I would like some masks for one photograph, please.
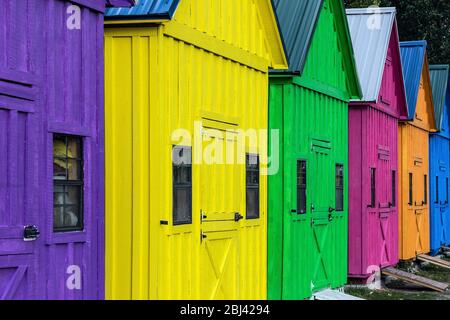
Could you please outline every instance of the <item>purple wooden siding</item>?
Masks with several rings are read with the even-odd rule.
[[[349,114],[349,178],[350,182],[349,199],[349,276],[354,277],[360,277],[364,278],[370,275],[374,268],[395,265],[398,261],[398,142],[398,119],[407,112],[404,103],[401,76],[401,66],[396,33],[392,33],[390,42],[378,102],[374,103],[351,103]],[[376,183],[375,207],[371,209],[371,169],[375,169]],[[393,202],[392,172],[395,172],[395,206]]]
[[[0,114],[0,299],[32,298],[43,299],[100,299],[104,298],[103,277],[103,202],[103,157],[103,14],[99,11],[81,7],[81,29],[69,30],[66,26],[68,15],[66,11],[71,2],[56,0],[4,0],[0,9]],[[84,178],[84,230],[80,232],[53,233],[53,133],[83,136]],[[67,269],[71,265],[80,266],[82,285],[80,290],[71,290],[66,287]],[[38,225],[41,234],[40,238],[33,242],[23,242],[23,226],[28,224]]]

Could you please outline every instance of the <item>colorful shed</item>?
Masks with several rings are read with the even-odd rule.
[[[361,95],[352,46],[343,4],[340,0],[308,1],[274,0],[290,62],[289,72],[272,73],[270,82],[269,128],[279,132],[279,140],[271,137],[269,154],[273,157],[279,148],[279,169],[276,174],[269,176],[269,208],[268,293],[269,299],[303,299],[322,289],[330,287],[334,288],[344,285],[347,279],[348,195],[348,103],[350,99],[360,99]]]
[[[436,125],[439,132],[430,134],[430,230],[431,250],[432,254],[436,254],[440,252],[441,247],[450,245],[450,219],[449,196],[450,147],[450,138],[449,113],[450,102],[449,71],[449,65],[432,65],[430,68],[430,75],[434,101]]]
[[[267,161],[268,68],[288,68],[271,0],[244,0],[240,1],[218,0],[193,0],[169,1],[141,0],[131,9],[110,10],[106,34],[106,286],[108,299],[265,299],[267,271],[267,178],[264,174]]]
[[[351,102],[349,114],[349,277],[365,279],[380,268],[397,265],[398,260],[398,203],[397,199],[398,185],[398,122],[399,118],[406,119],[408,115],[407,104],[403,75],[395,8],[349,9],[347,13],[363,95],[361,100]],[[377,29],[370,23],[377,18]]]
[[[408,120],[399,124],[399,218],[399,260],[409,260],[414,258],[419,254],[430,252],[430,219],[429,212],[430,206],[429,187],[429,133],[436,131],[434,110],[432,93],[426,49],[427,45],[426,41],[417,41],[413,42],[401,42],[401,49],[402,62],[408,105]]]
[[[63,0],[4,0],[0,6],[0,232],[0,299],[104,299],[103,265],[103,188],[103,16],[105,1]],[[110,0],[107,5],[127,5],[132,1]]]

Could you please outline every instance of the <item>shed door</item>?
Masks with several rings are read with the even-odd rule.
[[[440,161],[438,171],[436,176],[430,178],[430,184],[434,183],[434,187],[435,193],[431,196],[435,198],[430,200],[434,207],[434,211],[436,215],[438,220],[439,227],[438,229],[440,233],[438,237],[440,240],[440,245],[447,245],[449,242],[448,223],[450,223],[449,218],[447,213],[449,208],[449,180],[447,167],[444,161]]]
[[[230,155],[230,150],[237,151],[236,144],[237,140],[235,134],[226,133],[220,130],[206,128],[202,129],[203,145],[202,161],[199,167],[200,177],[200,221],[200,275],[201,283],[200,292],[203,299],[239,299],[239,250],[240,244],[239,227],[244,215],[240,210],[240,197],[243,191],[241,186],[243,181],[243,165],[236,165],[233,159],[228,159],[228,164],[226,157]]]
[[[377,166],[370,168],[370,193],[369,197],[370,201],[369,206],[370,223],[373,223],[377,226],[369,228],[369,232],[373,231],[377,232],[368,238],[376,240],[373,242],[371,241],[367,244],[374,247],[368,249],[374,255],[369,261],[377,266],[386,267],[395,261],[395,242],[397,224],[395,223],[397,218],[396,211],[396,191],[397,171],[392,169],[391,155],[390,148],[385,146],[377,146]]]
[[[35,237],[31,225],[37,225],[37,217],[38,211],[34,188],[37,183],[37,151],[34,144],[37,139],[33,132],[33,125],[36,120],[32,113],[6,108],[0,102],[0,245],[0,300],[7,299],[35,299],[35,292],[33,276],[35,271],[36,248]],[[29,225],[27,239],[24,238],[24,228]],[[0,96],[2,90],[0,85]]]
[[[337,235],[331,228],[333,218],[333,214],[336,209],[334,200],[335,196],[334,182],[335,164],[331,159],[330,155],[331,151],[331,141],[318,140],[312,139],[312,148],[311,173],[309,181],[311,186],[308,193],[311,198],[311,222],[313,239],[311,244],[312,254],[311,258],[313,262],[312,267],[312,280],[313,292],[331,285],[332,270],[331,259],[333,253],[331,249],[333,247],[332,242]]]
[[[422,158],[417,157],[414,161],[415,172],[413,174],[412,181],[413,207],[415,218],[415,253],[418,254],[428,253],[428,244],[429,239],[427,239],[429,235],[429,213],[428,208],[429,198],[428,189],[428,173],[425,169],[424,163]]]

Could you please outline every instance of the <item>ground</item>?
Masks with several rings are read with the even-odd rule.
[[[383,289],[379,290],[372,290],[360,287],[348,286],[345,290],[346,293],[368,300],[450,300],[450,291],[443,293],[436,292],[425,288],[409,285],[402,281],[399,281],[388,278],[383,280]],[[429,264],[416,265],[403,263],[398,266],[398,268],[427,278],[446,283],[450,283],[450,270]],[[443,259],[450,261],[447,257]]]

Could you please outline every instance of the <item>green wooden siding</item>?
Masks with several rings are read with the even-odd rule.
[[[345,59],[354,59],[344,55],[342,41],[348,41],[348,37],[341,34],[336,26],[342,19],[336,21],[337,16],[334,11],[338,0],[326,0],[324,4],[302,76],[271,76],[270,87],[269,128],[280,130],[280,169],[278,174],[269,177],[268,232],[268,299],[304,299],[310,297],[313,292],[329,287],[335,288],[344,285],[347,279],[348,196],[348,98],[355,95],[354,89],[360,85],[350,82],[347,74],[355,72],[346,67]],[[302,215],[291,211],[297,208],[297,160],[307,160],[307,212]],[[344,211],[330,213],[328,209],[336,209],[335,172],[337,163],[344,166]]]

